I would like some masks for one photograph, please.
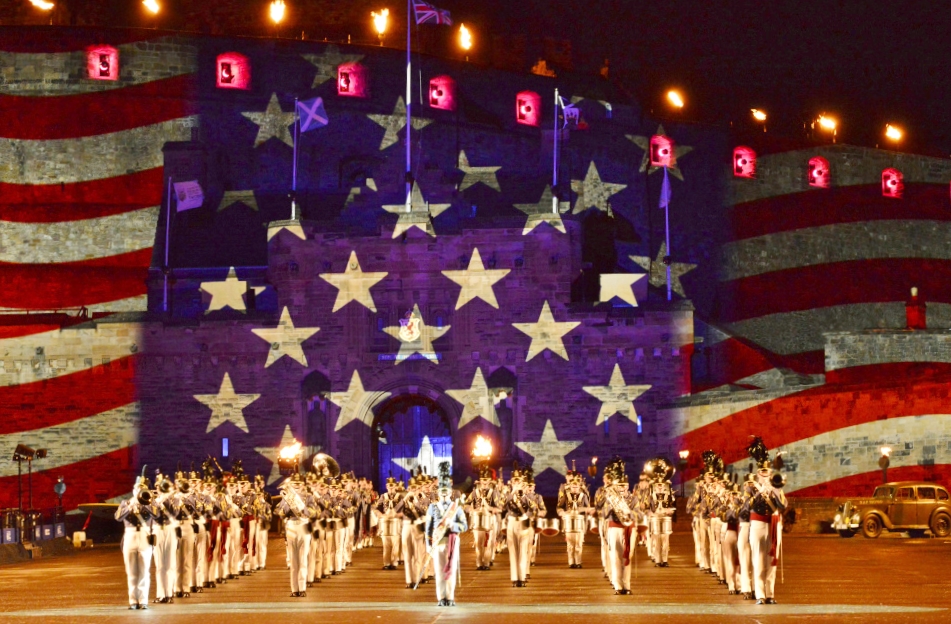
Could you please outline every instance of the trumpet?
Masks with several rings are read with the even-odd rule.
[[[137,496],[137,502],[139,505],[147,507],[151,505],[152,499],[152,494],[150,490],[146,489],[141,489]]]

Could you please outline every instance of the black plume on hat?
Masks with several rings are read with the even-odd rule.
[[[747,448],[749,455],[757,464],[759,468],[764,468],[768,469],[770,466],[769,451],[762,439],[758,436],[754,436]]]
[[[440,488],[452,488],[451,464],[447,461],[443,461],[438,466],[438,484]]]

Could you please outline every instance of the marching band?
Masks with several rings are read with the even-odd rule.
[[[625,462],[617,456],[604,467],[602,484],[592,496],[583,476],[572,464],[558,493],[555,518],[548,518],[544,499],[535,490],[533,469],[515,467],[507,484],[486,462],[478,466],[478,478],[466,495],[453,489],[449,463],[441,464],[439,478],[420,472],[404,483],[388,477],[383,495],[376,494],[369,480],[342,473],[335,460],[319,453],[303,475],[294,470],[279,486],[279,495],[272,500],[260,475],[250,482],[238,459],[226,473],[212,457],[203,464],[203,473],[177,471],[172,479],[157,470],[152,489],[144,467],[133,488],[133,497],[120,503],[115,518],[124,524],[122,551],[127,575],[129,609],[149,609],[150,563],[155,562],[156,603],[167,604],[266,568],[268,535],[275,516],[283,529],[292,597],[303,597],[314,584],[344,573],[353,560],[353,551],[370,546],[377,535],[382,541],[383,571],[403,567],[407,589],[435,580],[438,606],[454,606],[462,533],[472,531],[476,571],[490,571],[499,552],[507,549],[512,587],[527,587],[541,538],[564,532],[568,569],[580,569],[586,534],[598,535],[603,574],[618,595],[631,595],[631,569],[640,545],[657,568],[667,568],[676,499],[671,484],[674,467],[664,456],[648,460],[635,488],[630,489]],[[777,566],[782,558],[782,516],[787,507],[782,474],[773,471],[767,446],[756,436],[746,449],[758,468],[741,483],[725,469],[723,460],[714,450],[702,453],[703,468],[685,508],[691,520],[696,566],[725,586],[730,595],[740,595],[761,605],[773,604]]]

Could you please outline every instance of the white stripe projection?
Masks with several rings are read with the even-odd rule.
[[[920,258],[951,259],[951,223],[942,221],[918,220],[888,220],[838,224],[776,233],[725,244],[722,248],[721,280],[728,281],[776,271],[838,262],[868,259],[903,258]],[[818,253],[803,253],[805,249],[822,250]]]
[[[113,313],[122,312],[129,312],[146,311],[148,299],[147,295],[137,296],[99,304],[87,305],[86,307],[89,312],[109,312]],[[0,307],[0,312],[23,312],[18,308]],[[76,313],[76,309],[70,309],[69,312]]]
[[[784,491],[789,493],[838,479],[878,471],[881,445],[889,445],[894,449],[890,459],[890,468],[920,465],[926,460],[935,464],[951,464],[951,414],[934,414],[928,415],[899,417],[875,421],[829,431],[770,451],[782,451],[784,464],[792,469],[782,471],[788,480]],[[741,477],[747,473],[752,460],[745,458],[731,464],[733,471]],[[913,448],[906,448],[907,441]]]
[[[140,411],[138,403],[132,403],[122,407],[77,420],[45,428],[0,435],[0,448],[14,448],[21,443],[34,448],[53,448],[57,449],[33,469],[46,471],[95,458],[136,444]],[[0,478],[17,475],[17,465],[13,462],[1,462],[0,467]]]
[[[125,213],[85,220],[44,223],[28,223],[0,221],[0,262],[17,263],[56,263],[73,262],[121,254],[153,247],[159,208],[151,207]]]
[[[119,176],[163,166],[163,147],[166,142],[190,140],[192,127],[198,127],[198,116],[188,116],[182,118],[113,133],[71,139],[43,140],[0,139],[0,182],[14,184],[44,184],[81,182]]]
[[[127,87],[195,72],[197,65],[197,52],[194,46],[178,43],[175,38],[167,37],[144,42],[123,44],[116,46],[119,52],[119,80],[110,81],[87,79],[86,54],[84,50],[70,52],[40,53],[0,52],[0,94],[7,93],[22,96],[45,96],[97,92]]]
[[[801,386],[774,390],[757,392],[754,399],[723,401],[723,393],[699,393],[691,396],[690,401],[694,404],[658,410],[657,415],[657,420],[670,430],[670,437],[685,435],[695,430],[729,417],[742,411],[754,408],[790,394],[801,391]],[[711,395],[711,400],[704,400],[704,395]],[[733,397],[741,396],[745,393],[733,393]],[[713,397],[721,399],[716,401]]]

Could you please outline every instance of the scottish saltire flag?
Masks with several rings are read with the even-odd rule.
[[[453,24],[449,10],[440,9],[428,3],[421,0],[414,0],[413,4],[415,17],[417,25],[425,23],[450,26]]]
[[[178,212],[192,209],[200,207],[204,201],[203,191],[198,181],[194,181],[177,182],[173,184],[176,201],[176,208]]]
[[[318,97],[313,99],[297,102],[297,110],[300,123],[300,132],[305,132],[315,129],[327,126],[329,121],[322,98]]]
[[[669,180],[667,167],[665,165],[664,170],[664,176],[661,189],[659,203],[659,208],[668,208],[671,196],[671,189]]]

